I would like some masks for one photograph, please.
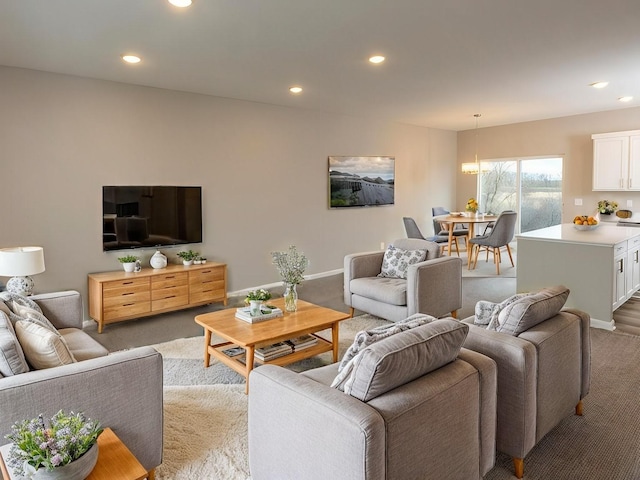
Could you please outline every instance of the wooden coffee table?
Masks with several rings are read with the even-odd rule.
[[[131,452],[114,433],[110,428],[105,428],[101,435],[98,437],[99,451],[97,463],[87,480],[139,480],[146,479],[153,480],[155,471],[147,472]],[[0,471],[4,480],[11,480],[16,477],[10,475],[3,458],[3,453],[0,451]],[[10,446],[6,445],[2,447],[3,451]]]
[[[338,338],[340,321],[350,318],[349,314],[318,306],[311,303],[299,300],[297,311],[291,313],[284,311],[284,298],[278,298],[267,302],[282,309],[284,313],[283,317],[276,318],[253,324],[235,318],[235,308],[195,316],[195,321],[205,329],[204,362],[205,368],[209,367],[211,355],[246,378],[245,393],[249,392],[249,375],[256,362],[262,364],[285,365],[329,351],[333,351],[333,361],[338,362]],[[254,359],[256,347],[271,344],[307,334],[313,334],[330,328],[332,332],[330,340],[317,335],[318,343],[312,347],[300,350],[287,355],[263,362]],[[221,351],[236,346],[245,349],[245,355],[230,357]],[[212,333],[227,341],[211,345]]]

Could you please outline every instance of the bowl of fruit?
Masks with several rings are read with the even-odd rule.
[[[598,219],[595,216],[579,215],[574,217],[573,223],[575,228],[578,230],[592,230],[596,229],[599,225]]]

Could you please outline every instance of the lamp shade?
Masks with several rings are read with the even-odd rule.
[[[41,273],[45,271],[43,247],[31,246],[25,247],[17,247],[0,249],[0,276],[27,276]]]

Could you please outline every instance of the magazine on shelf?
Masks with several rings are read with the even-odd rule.
[[[251,323],[255,323],[276,318],[284,316],[282,310],[278,308],[263,308],[261,315],[252,315],[250,311],[250,307],[237,308],[236,312],[235,317],[244,321]]]
[[[282,356],[287,355],[293,352],[293,347],[285,342],[278,342],[278,343],[261,347],[255,350],[255,357],[262,361],[266,361]]]
[[[233,347],[225,349],[221,352],[230,357],[234,357],[245,353],[245,349],[241,347]]]
[[[297,351],[314,346],[318,343],[318,339],[313,335],[308,334],[290,339],[285,341],[293,347],[294,351]]]

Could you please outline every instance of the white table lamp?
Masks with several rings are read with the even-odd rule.
[[[34,281],[28,276],[41,273],[45,271],[44,255],[42,247],[30,246],[25,247],[17,247],[0,249],[0,276],[8,276],[12,277],[6,284],[7,292],[23,295],[31,295],[33,291]]]

